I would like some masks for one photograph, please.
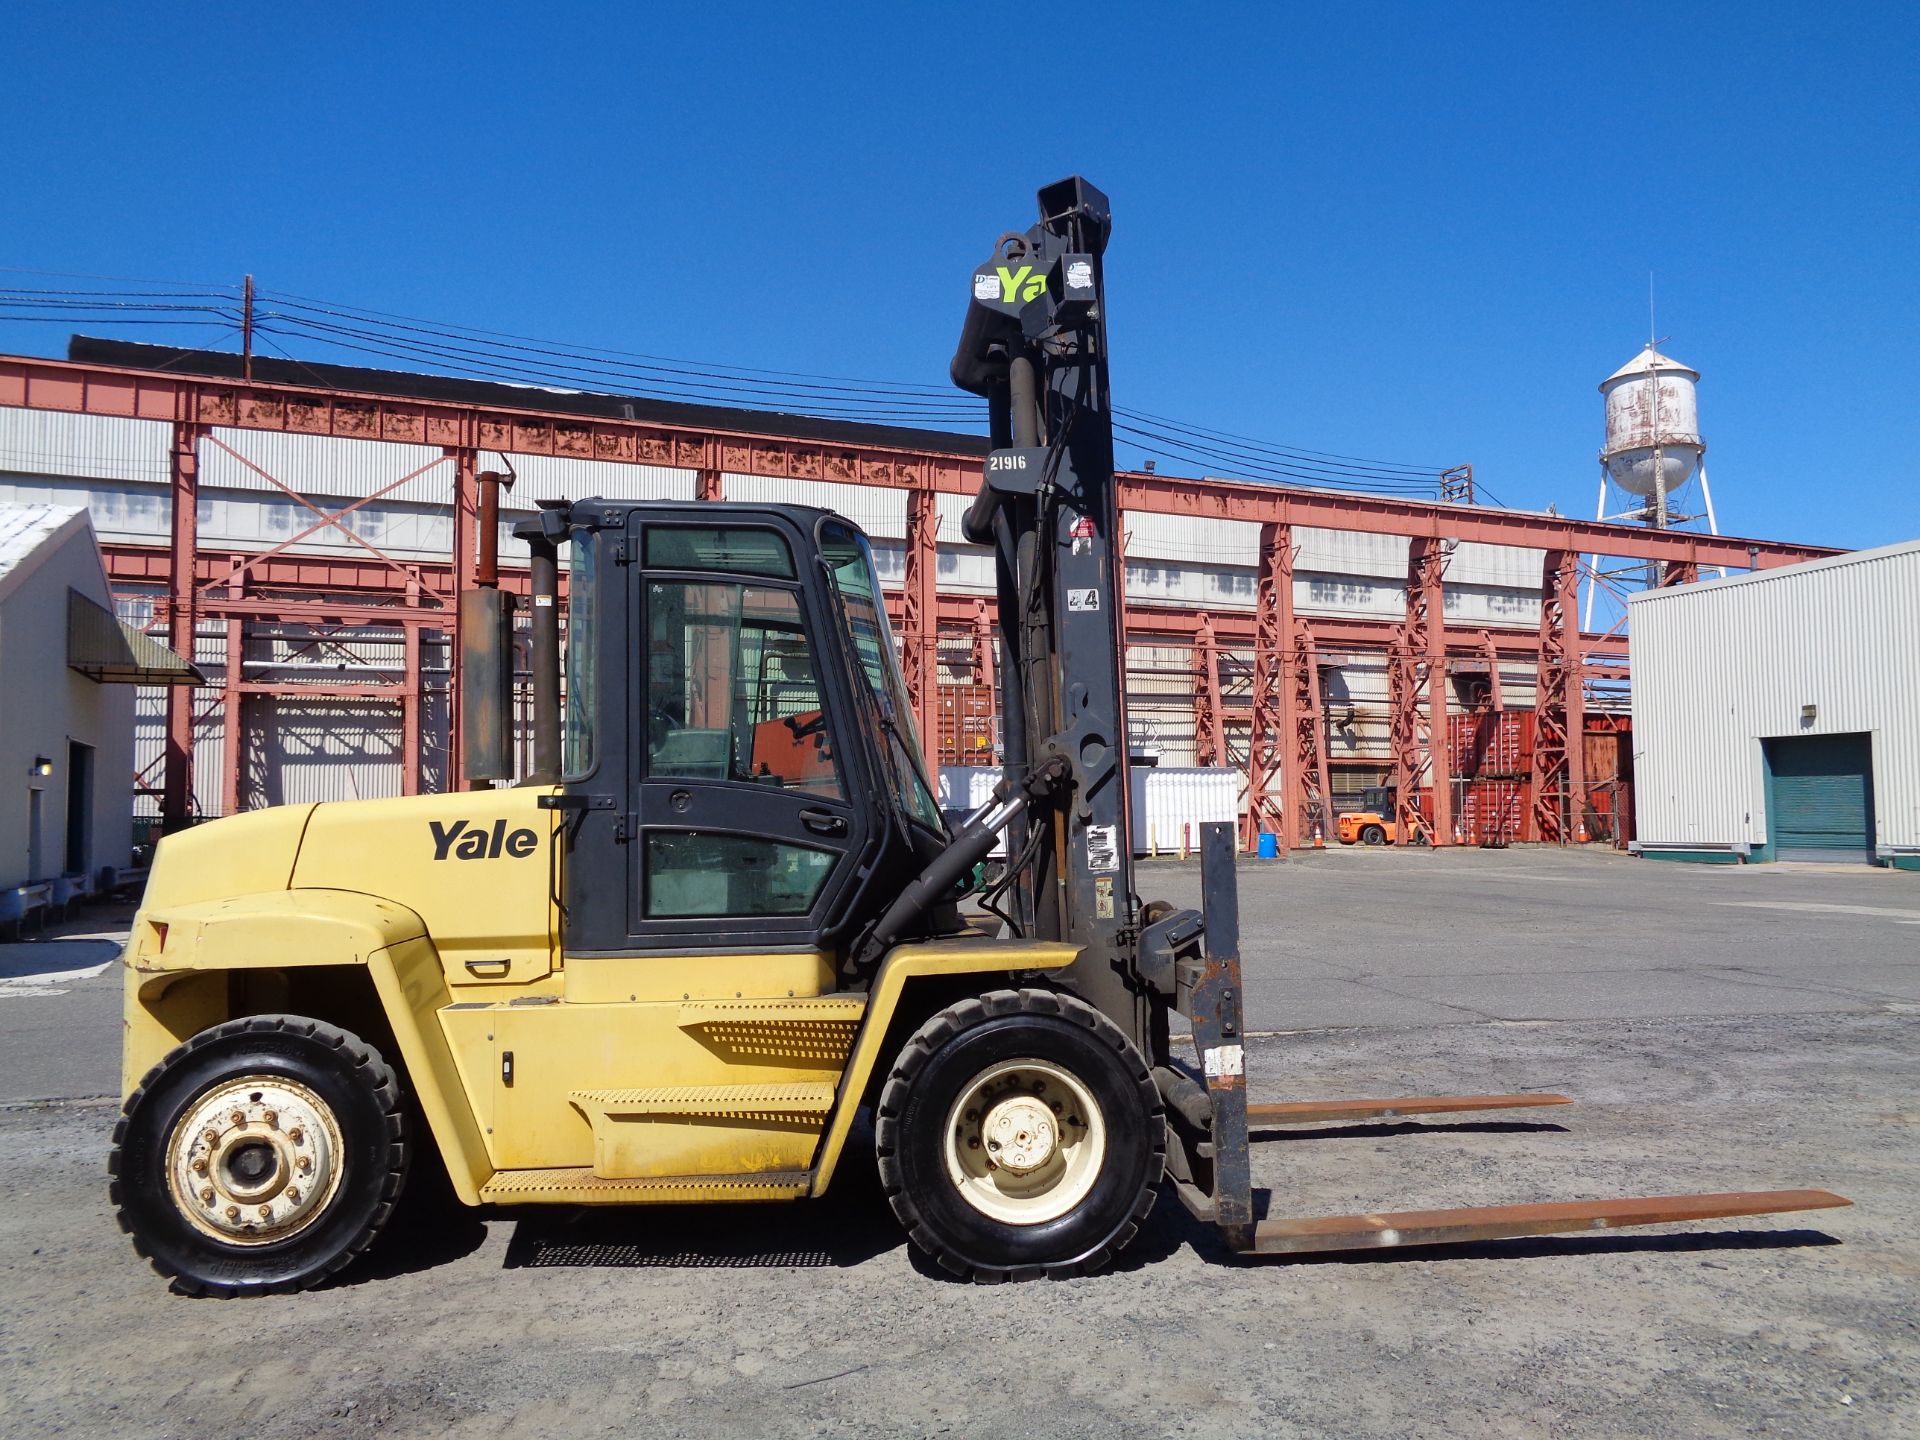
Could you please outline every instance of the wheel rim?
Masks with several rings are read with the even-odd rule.
[[[1100,1107],[1087,1087],[1066,1069],[1046,1061],[1023,1059],[1000,1063],[980,1073],[961,1092],[946,1118],[945,1145],[948,1174],[960,1194],[974,1209],[995,1220],[1014,1225],[1038,1225],[1067,1214],[1089,1194],[1103,1166],[1107,1148],[1107,1129]]]
[[[340,1186],[344,1154],[339,1126],[329,1106],[307,1087],[281,1076],[248,1075],[222,1081],[200,1095],[172,1127],[165,1158],[170,1192],[178,1212],[199,1231],[227,1245],[262,1245],[285,1239],[307,1228],[321,1216]]]

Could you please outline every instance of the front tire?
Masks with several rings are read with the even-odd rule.
[[[1386,844],[1386,833],[1383,827],[1376,825],[1367,825],[1361,832],[1360,838],[1362,843],[1369,846],[1379,846]]]
[[[213,1026],[168,1054],[129,1097],[114,1133],[109,1196],[136,1249],[182,1293],[226,1297],[290,1292],[314,1285],[347,1265],[370,1245],[391,1213],[405,1181],[410,1148],[398,1082],[379,1053],[351,1033],[299,1016],[256,1016]]]
[[[981,1282],[1096,1272],[1130,1242],[1153,1205],[1165,1162],[1165,1127],[1160,1097],[1141,1054],[1110,1019],[1073,997],[1043,990],[999,991],[954,1005],[931,1018],[904,1046],[881,1093],[876,1116],[876,1145],[883,1188],[912,1241],[946,1269]]]

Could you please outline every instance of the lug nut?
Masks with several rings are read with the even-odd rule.
[[[310,1157],[303,1155],[296,1158],[296,1168],[302,1175],[311,1170],[312,1162]]]
[[[300,1192],[296,1186],[288,1186],[284,1193],[288,1201],[294,1204],[298,1204],[300,1200]]]
[[[201,1198],[203,1203],[210,1206],[214,1204],[215,1200],[215,1192],[210,1186],[201,1192]]]
[[[977,1150],[980,1148],[980,1140],[976,1137],[969,1140],[968,1143],[970,1149]]]
[[[304,1139],[303,1127],[296,1126],[289,1130],[288,1135],[291,1142],[297,1145],[303,1143]]]
[[[229,1205],[226,1210],[226,1217],[231,1221],[237,1221],[240,1217],[241,1211],[237,1205]]]
[[[237,1127],[243,1126],[246,1122],[246,1117],[244,1111],[236,1109],[231,1114],[231,1120],[233,1125]]]
[[[277,1111],[269,1109],[264,1112],[264,1122],[269,1126],[276,1126],[278,1120]]]
[[[208,1161],[203,1157],[197,1157],[191,1163],[191,1169],[197,1174],[205,1174],[208,1168]]]
[[[270,1220],[272,1217],[271,1205],[261,1205],[258,1211],[260,1220]]]
[[[219,1133],[213,1129],[209,1128],[203,1134],[203,1141],[210,1146],[217,1144],[219,1139]]]

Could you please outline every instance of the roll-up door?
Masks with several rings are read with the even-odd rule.
[[[1763,742],[1769,772],[1769,828],[1775,856],[1778,860],[1854,862],[1873,860],[1871,736],[1863,734],[1771,738]]]

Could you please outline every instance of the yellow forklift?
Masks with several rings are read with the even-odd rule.
[[[1550,1094],[1247,1104],[1234,861],[1228,826],[1207,828],[1201,911],[1139,898],[1129,852],[1116,512],[1102,267],[1110,226],[1107,198],[1077,177],[1041,190],[1037,225],[1003,237],[974,275],[952,379],[984,400],[994,444],[964,531],[996,555],[1005,776],[990,802],[950,827],[924,770],[867,537],[842,517],[805,506],[588,500],[551,504],[515,531],[530,547],[535,767],[517,786],[435,796],[280,807],[221,820],[163,840],[125,955],[124,1109],[113,1138],[110,1199],[137,1249],[182,1292],[226,1296],[296,1291],[351,1264],[385,1224],[415,1163],[442,1166],[461,1202],[491,1206],[787,1201],[824,1195],[843,1164],[857,1112],[870,1109],[883,1189],[911,1241],[953,1272],[983,1280],[1075,1275],[1103,1266],[1131,1240],[1165,1185],[1240,1252],[1279,1254],[1533,1234],[1845,1204],[1825,1191],[1742,1193],[1415,1214],[1255,1220],[1247,1126],[1563,1102]],[[467,744],[504,775],[502,593],[477,590],[466,627]],[[564,667],[558,619],[562,549],[571,577]],[[1003,839],[1008,863],[990,882],[983,863]]]

